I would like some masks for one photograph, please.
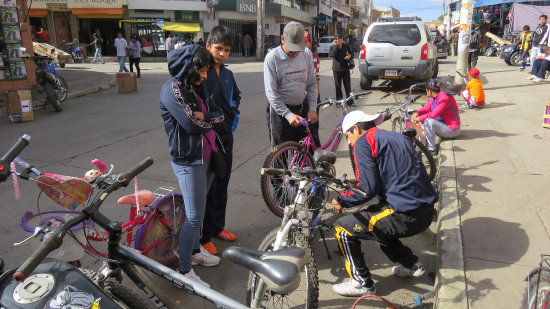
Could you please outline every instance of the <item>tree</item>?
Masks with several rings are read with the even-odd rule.
[[[438,19],[439,21],[443,21],[444,20],[444,16],[446,15],[443,14],[439,16]]]

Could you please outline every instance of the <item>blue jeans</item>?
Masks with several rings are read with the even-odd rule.
[[[537,56],[540,51],[540,48],[538,47],[533,46],[531,50],[530,59],[530,66],[532,70],[534,67],[534,57]]]
[[[126,57],[126,56],[117,56],[118,60],[120,68],[119,67],[119,72],[129,72],[125,65]]]
[[[95,51],[94,58],[92,62],[96,62],[98,55],[100,59],[101,59],[101,60],[103,64],[104,60],[102,56],[101,49],[102,48],[96,48]]]
[[[209,170],[210,159],[204,159],[204,164],[195,166],[184,166],[178,165],[172,162],[172,167],[177,178],[183,195],[185,206],[185,220],[179,234],[179,269],[182,273],[186,273],[191,270],[192,264],[192,251],[200,248],[200,228],[203,222],[206,206],[207,194],[215,174]]]
[[[526,58],[529,54],[529,52],[527,51],[521,51],[520,55],[521,63],[521,68],[524,68],[525,66]]]

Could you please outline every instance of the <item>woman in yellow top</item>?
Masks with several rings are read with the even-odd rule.
[[[530,57],[529,56],[529,52],[531,49],[531,36],[530,27],[526,24],[523,28],[523,32],[520,37],[520,41],[519,49],[521,62],[520,71],[523,71],[525,68],[526,58]]]
[[[467,77],[464,76],[465,81],[467,81],[466,90],[463,91],[462,95],[466,101],[467,108],[478,108],[485,104],[485,96],[483,87],[480,79],[479,78],[480,72],[477,68],[473,68],[468,72],[469,76]]]

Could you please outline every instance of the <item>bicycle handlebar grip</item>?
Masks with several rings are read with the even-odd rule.
[[[299,121],[302,126],[307,127],[309,124],[307,120],[305,119],[300,119]]]
[[[278,176],[291,175],[291,173],[289,170],[273,168],[262,168],[260,171],[261,175],[266,175]]]
[[[132,179],[136,176],[142,172],[154,163],[154,161],[151,157],[147,157],[142,161],[135,166],[135,167],[128,171],[121,175],[124,180],[124,186],[127,186]]]
[[[9,165],[18,154],[28,145],[31,138],[28,134],[23,134],[19,139],[0,159],[0,182],[6,179],[2,179],[9,175]]]
[[[47,233],[44,237],[38,249],[34,251],[31,255],[17,270],[12,277],[18,282],[23,282],[27,277],[46,257],[49,253],[61,246],[63,242],[63,238],[61,234],[61,230],[56,230],[55,232]]]

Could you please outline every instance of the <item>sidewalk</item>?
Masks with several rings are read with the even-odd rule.
[[[438,229],[436,289],[438,293],[436,308],[519,308],[526,284],[524,280],[529,272],[538,265],[540,253],[550,253],[550,213],[547,209],[550,192],[548,188],[550,169],[550,130],[541,127],[544,110],[544,102],[549,100],[549,83],[536,84],[525,79],[527,73],[521,73],[516,67],[506,66],[500,59],[481,57],[478,64],[486,93],[486,105],[482,110],[461,108],[462,133],[458,139],[441,142],[441,196]],[[460,107],[464,101],[456,97]]]

